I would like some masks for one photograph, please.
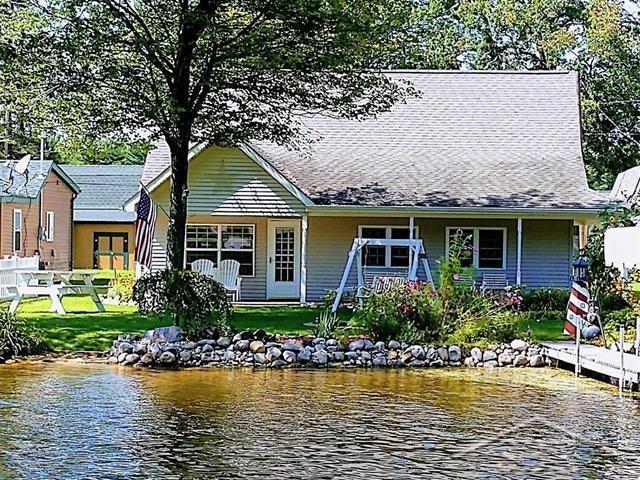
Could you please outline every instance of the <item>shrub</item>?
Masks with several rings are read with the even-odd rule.
[[[468,345],[484,345],[494,343],[498,343],[509,342],[517,337],[519,329],[518,326],[518,316],[512,312],[504,311],[487,317],[474,318],[459,326],[452,334],[448,336],[446,341],[451,344]]]
[[[118,298],[121,303],[128,303],[132,300],[133,290],[136,280],[135,271],[124,270],[122,271],[116,272],[115,278],[110,281],[109,296]]]
[[[404,285],[399,285],[386,292],[370,295],[366,300],[362,309],[357,311],[351,324],[363,333],[373,336],[376,340],[384,340],[397,339],[404,327],[406,333],[407,325],[411,324],[417,330],[424,332],[425,338],[431,338],[437,335],[438,330],[442,316],[439,300],[432,284],[421,282],[409,282]]]
[[[34,325],[27,321],[18,317],[14,314],[8,312],[8,309],[5,308],[0,311],[0,356],[6,359],[18,355],[27,355],[40,353],[47,348],[40,332],[36,329]]]
[[[339,325],[339,316],[334,312],[332,312],[327,308],[318,315],[312,327],[312,332],[315,337],[320,337],[327,338],[333,336]]]
[[[232,308],[227,296],[227,292],[223,286],[211,278],[197,272],[178,270],[165,270],[145,275],[138,280],[134,286],[132,298],[141,313],[170,318],[174,324],[182,328],[190,338],[201,338],[205,336],[216,336],[229,334],[231,330],[229,323],[232,313]]]
[[[526,311],[553,311],[566,310],[569,297],[569,293],[566,289],[552,288],[535,288],[524,292],[523,295],[523,300],[522,309]]]

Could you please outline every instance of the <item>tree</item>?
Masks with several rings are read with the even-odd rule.
[[[29,91],[29,84],[37,83],[41,102],[35,102],[32,90],[26,102],[13,101],[36,116],[49,120],[58,130],[89,132],[96,136],[101,134],[151,132],[165,137],[171,152],[171,182],[168,263],[174,268],[182,266],[187,206],[187,181],[189,146],[194,140],[226,145],[249,140],[266,140],[293,147],[299,146],[305,130],[300,115],[317,113],[357,119],[383,112],[412,91],[369,69],[381,66],[377,58],[410,16],[412,6],[408,0],[167,0],[28,0],[22,16],[35,16],[25,40],[11,39],[12,59],[7,64],[21,90]],[[23,66],[26,72],[18,71],[16,66]]]

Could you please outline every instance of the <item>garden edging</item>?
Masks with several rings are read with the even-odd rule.
[[[373,343],[370,339],[354,339],[346,343],[334,338],[311,338],[307,337],[289,338],[269,335],[262,331],[237,333],[233,338],[204,339],[196,342],[182,340],[182,333],[176,326],[147,332],[143,338],[128,335],[120,336],[113,344],[109,352],[108,363],[128,366],[147,367],[260,367],[264,368],[305,367],[336,368],[399,367],[429,367],[434,368],[447,366],[486,367],[541,367],[547,364],[543,349],[520,339],[515,339],[509,344],[503,344],[483,349],[474,346],[466,356],[459,346],[411,345],[395,341]]]

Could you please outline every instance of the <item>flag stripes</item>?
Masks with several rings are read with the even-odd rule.
[[[136,225],[135,250],[135,261],[149,268],[151,267],[152,255],[152,247],[157,214],[157,209],[156,205],[150,198],[143,187],[140,192],[140,199],[138,206]]]
[[[569,301],[567,308],[567,313],[564,326],[564,333],[573,336],[576,332],[576,327],[581,329],[588,325],[587,317],[589,309],[589,292],[585,282],[575,281],[572,285]]]

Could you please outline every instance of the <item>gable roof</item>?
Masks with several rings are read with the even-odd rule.
[[[79,184],[82,190],[76,199],[74,206],[74,221],[85,222],[133,222],[135,218],[135,213],[122,210],[122,204],[138,191],[143,167],[136,165],[64,165],[63,168],[74,181]]]
[[[252,142],[247,146],[289,181],[316,205],[328,206],[449,208],[460,209],[520,208],[545,210],[562,209],[600,209],[605,203],[607,197],[588,188],[582,154],[578,80],[576,72],[543,72],[395,71],[386,74],[394,80],[411,82],[421,95],[399,104],[377,118],[363,121],[353,121],[320,116],[306,117],[302,120],[314,140],[301,151],[290,150],[268,142]],[[161,146],[150,153],[145,166],[144,181],[149,181],[169,164],[168,147]]]
[[[51,171],[57,174],[69,187],[76,194],[80,193],[80,188],[55,162],[35,160],[29,160],[28,166],[24,174],[19,174],[15,170],[18,161],[0,161],[0,201],[12,202],[11,201],[37,198],[45,184],[48,176]]]

